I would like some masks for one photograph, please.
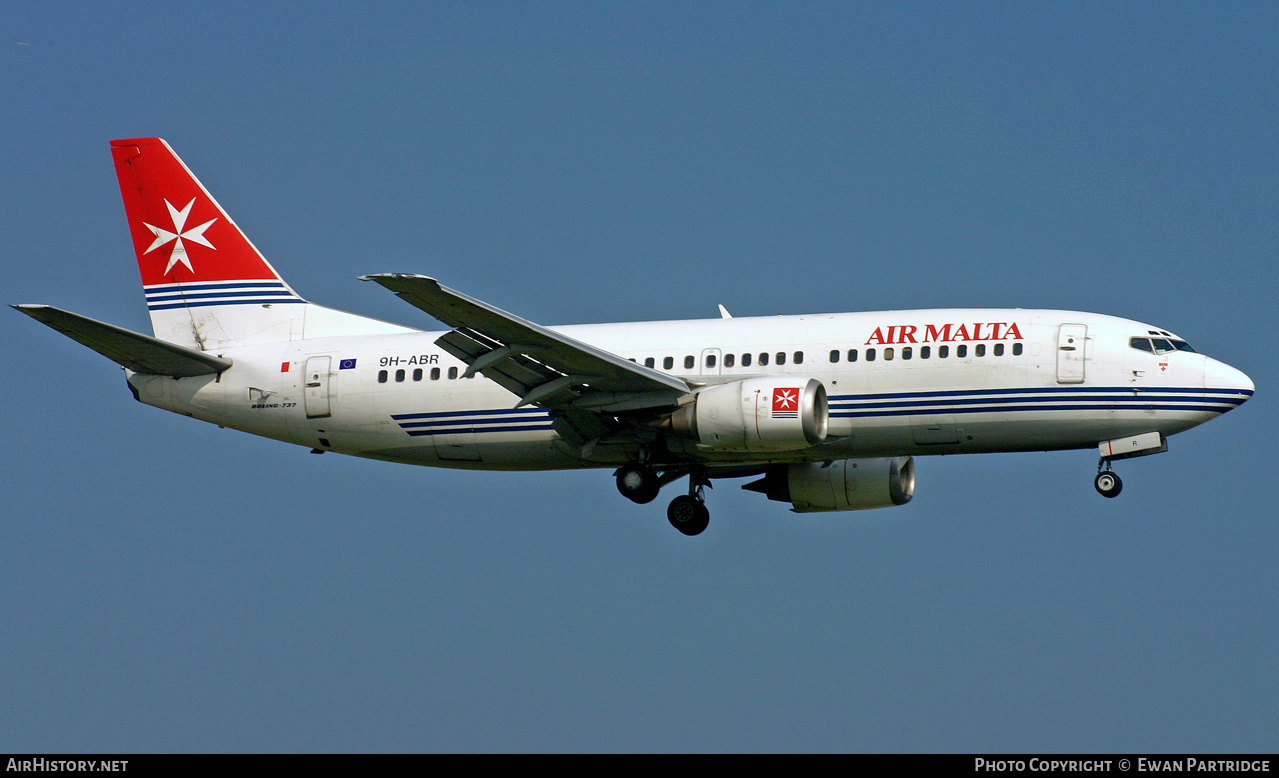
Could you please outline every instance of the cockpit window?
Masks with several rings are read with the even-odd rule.
[[[1172,338],[1157,338],[1135,337],[1130,339],[1130,347],[1147,352],[1157,354],[1162,354],[1174,351],[1181,351],[1196,353],[1194,349],[1186,342]]]

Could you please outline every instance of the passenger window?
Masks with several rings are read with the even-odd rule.
[[[1004,353],[1005,347],[1003,343],[999,343],[995,345],[993,350],[994,356],[1002,356]]]
[[[714,368],[716,365],[716,356],[713,354],[708,354],[705,360],[705,364],[707,368]]]
[[[775,364],[780,365],[786,364],[786,354],[783,352],[778,352],[776,355],[776,360]]]
[[[1020,356],[1023,352],[1023,344],[1019,342],[1013,344],[1013,350],[1012,352],[1014,356]]]
[[[921,359],[929,359],[931,355],[931,346],[921,346],[920,353]]]
[[[902,347],[902,359],[907,360],[911,359],[913,354],[911,347]]]
[[[439,380],[440,376],[440,368],[436,367],[431,369],[430,374],[430,380]]]
[[[406,374],[405,370],[401,369],[396,370],[395,378],[396,382],[404,382]]]
[[[649,368],[655,368],[655,360],[653,357],[649,357],[644,360],[644,365]]]
[[[837,350],[831,350],[829,356],[829,361],[832,363],[837,363],[839,360],[840,352]]]
[[[983,342],[983,344],[978,344],[975,348],[975,356],[980,357],[984,357],[986,353],[986,346]]]
[[[694,368],[695,364],[695,358],[691,355],[687,355],[684,359],[684,365],[685,369],[690,369]]]
[[[850,349],[847,354],[847,360],[850,362],[858,362],[858,349]]]
[[[967,356],[967,345],[959,345],[956,349],[956,354],[957,358],[963,358]]]
[[[388,371],[384,370],[380,370],[378,373],[378,379],[377,379],[379,383],[386,383],[388,380]]]
[[[742,356],[742,367],[749,367],[752,363],[752,355],[749,353],[744,353]]]
[[[803,363],[804,355],[802,351],[797,351],[793,353],[793,363],[798,365]]]
[[[874,362],[876,355],[876,350],[873,348],[867,348],[865,354],[865,360],[868,362]]]
[[[674,362],[673,357],[669,356],[663,358],[663,369],[668,370],[672,369]]]
[[[758,361],[759,366],[767,366],[769,362],[769,357],[768,353],[764,352],[759,354]]]
[[[724,366],[728,368],[734,367],[735,361],[735,355],[730,353],[724,356]]]
[[[413,372],[413,381],[421,381],[423,377],[423,370],[420,368],[416,368]]]
[[[891,361],[894,357],[894,350],[891,346],[884,349],[884,361]]]
[[[943,359],[948,358],[949,354],[949,346],[944,345],[938,347],[938,355],[939,359]]]
[[[457,367],[450,367],[448,370],[448,379],[456,379],[458,376],[458,371]]]

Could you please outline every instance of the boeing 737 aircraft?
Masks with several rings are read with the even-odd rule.
[[[14,307],[118,363],[136,400],[197,419],[310,448],[409,464],[489,470],[612,469],[621,495],[641,504],[654,500],[662,487],[687,476],[688,488],[669,503],[668,519],[681,532],[695,536],[708,526],[703,492],[712,479],[754,477],[745,487],[804,512],[853,510],[903,505],[915,490],[914,456],[1098,448],[1097,492],[1114,498],[1122,487],[1111,461],[1166,451],[1168,438],[1245,403],[1255,386],[1243,372],[1196,352],[1184,339],[1158,326],[1105,315],[1058,310],[925,310],[732,318],[721,306],[719,319],[544,327],[417,275],[393,273],[364,276],[450,328],[432,333],[308,303],[284,281],[162,139],[144,138],[110,142],[154,334],[147,336],[42,304]]]

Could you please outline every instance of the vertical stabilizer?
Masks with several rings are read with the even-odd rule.
[[[284,341],[302,336],[307,305],[278,274],[162,138],[143,138],[111,141],[113,157],[155,336],[166,341],[201,349]]]

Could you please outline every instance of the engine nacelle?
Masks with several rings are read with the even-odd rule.
[[[770,467],[763,479],[743,486],[743,488],[764,493],[769,499],[792,503],[794,512],[844,511],[886,507],[905,504],[913,497],[915,485],[915,466],[912,456],[886,458],[837,460],[825,463],[797,463]]]
[[[696,394],[693,402],[679,408],[671,417],[671,428],[676,435],[693,440],[702,448],[720,451],[782,451],[806,448],[823,442],[826,438],[829,413],[826,392],[821,382],[813,378],[780,376],[749,379],[706,387]]]

